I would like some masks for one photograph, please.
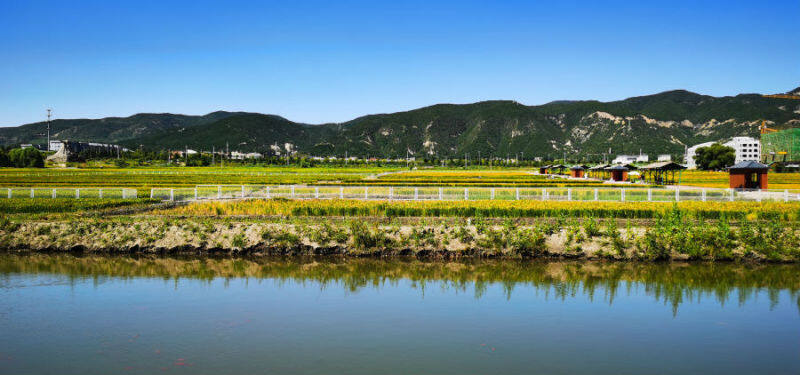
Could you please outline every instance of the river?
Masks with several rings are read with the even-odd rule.
[[[0,258],[0,374],[142,374],[165,373],[220,374],[701,374],[800,374],[800,265],[708,263],[647,263],[578,261],[510,261],[474,260],[461,262],[328,258],[185,258],[2,254]]]

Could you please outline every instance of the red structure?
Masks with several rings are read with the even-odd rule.
[[[571,177],[576,178],[583,178],[584,176],[584,167],[580,166],[574,166],[570,168],[570,173]]]
[[[627,181],[628,177],[628,168],[624,166],[618,165],[616,166],[609,167],[605,169],[610,172],[611,180],[618,182],[622,182]]]
[[[547,166],[541,166],[539,169],[539,173],[542,174],[547,174],[547,170],[549,169],[550,165],[545,165]]]
[[[753,161],[745,161],[728,168],[729,176],[730,188],[735,189],[768,189],[768,179],[767,177],[769,166]]]

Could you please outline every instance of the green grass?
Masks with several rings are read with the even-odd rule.
[[[101,210],[105,209],[138,206],[144,206],[150,204],[160,203],[160,200],[147,198],[141,199],[105,199],[89,198],[83,199],[61,198],[51,199],[29,198],[16,198],[12,199],[0,199],[0,213],[7,214],[29,214],[52,213],[72,213]]]

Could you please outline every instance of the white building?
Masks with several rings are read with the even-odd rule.
[[[255,152],[248,153],[244,153],[237,151],[232,151],[231,154],[231,159],[239,160],[252,159],[259,159],[263,158],[263,154]]]
[[[57,152],[61,149],[63,145],[63,141],[57,140],[50,140],[48,149],[50,150],[48,151],[53,151]]]
[[[612,164],[628,164],[640,162],[640,163],[649,161],[649,155],[643,154],[637,155],[617,155],[615,159],[613,159]]]
[[[751,137],[735,137],[722,145],[734,148],[736,157],[734,164],[744,161],[759,161],[760,157],[760,141]],[[706,142],[687,148],[685,155],[685,164],[688,169],[696,169],[697,167],[695,160],[696,151],[698,148],[710,146],[717,142]]]
[[[745,161],[760,161],[760,140],[750,137],[735,137],[723,145],[734,148],[736,151],[736,158],[735,163],[739,163]]]
[[[660,162],[671,162],[672,160],[672,156],[669,154],[659,154],[657,158],[657,161]]]

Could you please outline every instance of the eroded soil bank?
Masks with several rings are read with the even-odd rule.
[[[461,258],[466,257],[495,258],[574,258],[630,260],[735,260],[793,262],[800,259],[800,238],[797,229],[756,222],[744,222],[731,225],[724,221],[704,222],[677,219],[643,223],[622,222],[615,220],[544,220],[540,221],[454,220],[406,220],[384,221],[309,219],[303,221],[275,219],[271,220],[188,218],[171,218],[136,216],[120,220],[99,218],[50,222],[36,221],[4,224],[0,231],[0,248],[4,251],[171,254],[308,255],[337,255],[363,257]]]

